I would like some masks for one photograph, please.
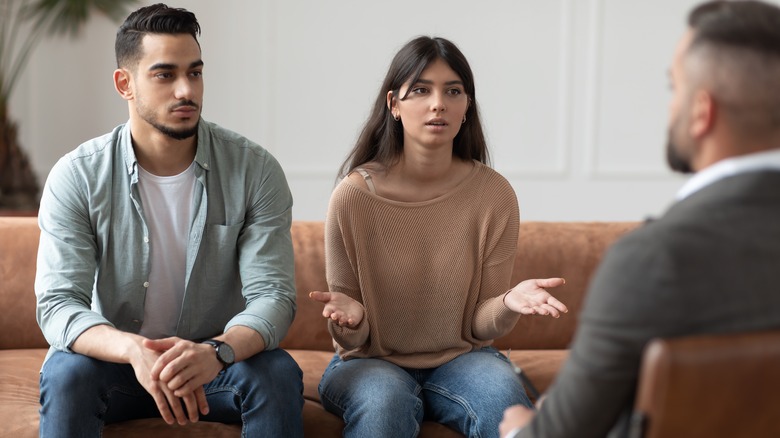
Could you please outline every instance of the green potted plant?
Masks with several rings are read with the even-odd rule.
[[[39,186],[32,168],[18,141],[16,123],[10,119],[8,110],[9,100],[33,50],[48,35],[63,35],[76,37],[92,13],[100,13],[116,20],[125,19],[130,5],[137,0],[0,0],[0,210],[37,210]]]

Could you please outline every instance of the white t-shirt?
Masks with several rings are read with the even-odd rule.
[[[176,335],[184,294],[186,270],[186,253],[192,215],[195,181],[194,162],[183,173],[173,176],[156,176],[139,167],[139,180],[138,185],[145,218],[149,231],[151,267],[144,305],[144,319],[140,331],[140,335],[153,339],[168,337]]]

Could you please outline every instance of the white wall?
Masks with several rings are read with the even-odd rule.
[[[523,220],[638,220],[663,212],[684,180],[666,169],[664,154],[669,93],[666,74],[676,42],[684,31],[686,14],[695,0],[544,0],[445,1],[396,0],[392,2],[359,0],[321,1],[190,0],[176,4],[195,12],[201,23],[206,86],[204,117],[246,135],[271,151],[284,166],[295,198],[294,218],[308,220],[323,220],[337,169],[353,144],[394,54],[408,39],[421,34],[451,38],[469,59],[476,78],[477,94],[496,169],[508,178],[516,190]],[[114,68],[113,42],[117,24],[100,17],[92,21],[79,40],[47,40],[35,53],[23,82],[12,102],[12,113],[21,126],[21,140],[43,182],[56,159],[85,140],[101,134],[127,119],[127,104],[116,95],[110,79]]]

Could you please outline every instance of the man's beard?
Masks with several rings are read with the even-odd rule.
[[[686,157],[683,153],[680,152],[680,143],[679,138],[675,139],[675,127],[677,124],[675,123],[668,129],[666,151],[667,162],[670,168],[674,171],[686,174],[695,173],[690,162],[690,157]]]
[[[685,174],[690,174],[694,172],[688,160],[684,159],[677,151],[677,150],[670,138],[667,143],[667,162],[670,168],[675,171]]]
[[[193,127],[177,130],[153,121],[148,121],[149,123],[162,133],[176,140],[183,140],[191,137],[195,135],[198,131],[199,119]]]
[[[177,129],[172,128],[161,123],[156,120],[153,112],[149,111],[143,106],[139,106],[138,111],[140,117],[163,134],[176,140],[183,140],[191,137],[197,134],[200,118],[196,121],[195,125],[189,128]],[[200,107],[195,102],[188,100],[178,102],[169,109],[173,110],[178,107],[183,106],[192,106],[198,108]]]

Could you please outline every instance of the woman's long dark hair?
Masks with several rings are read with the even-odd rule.
[[[489,165],[488,151],[480,120],[472,71],[462,52],[449,40],[442,38],[421,36],[410,41],[395,55],[381,87],[370,115],[354,147],[340,168],[339,176],[344,177],[357,167],[373,160],[386,168],[396,163],[403,151],[403,125],[396,121],[387,105],[387,93],[392,90],[394,95],[403,100],[408,96],[400,96],[400,88],[407,83],[416,83],[425,68],[440,58],[462,79],[465,92],[471,101],[466,113],[466,121],[461,127],[453,142],[453,155],[465,160],[476,160]]]

